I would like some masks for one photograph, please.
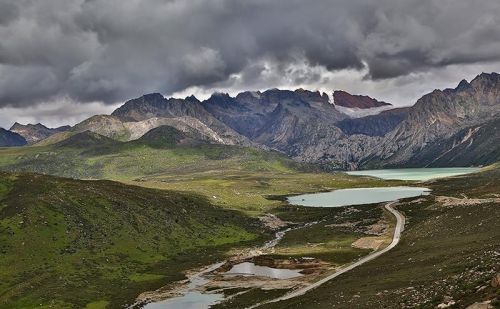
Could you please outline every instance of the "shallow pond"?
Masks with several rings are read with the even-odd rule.
[[[253,263],[249,262],[245,262],[233,266],[225,275],[232,275],[255,276],[260,276],[272,278],[277,279],[288,279],[303,276],[300,273],[301,270],[284,269],[280,269],[263,266],[258,266]]]
[[[224,299],[224,295],[220,293],[213,293],[201,292],[197,290],[210,281],[205,276],[211,272],[224,264],[225,263],[217,263],[194,275],[189,278],[189,283],[185,289],[179,291],[180,296],[167,299],[167,300],[150,303],[143,306],[143,308],[152,309],[206,309]]]
[[[290,204],[312,207],[338,207],[368,204],[393,201],[403,198],[422,196],[430,194],[430,190],[426,188],[399,186],[397,187],[361,188],[345,189],[341,189],[329,192],[292,196],[287,199]]]
[[[390,169],[368,170],[346,172],[350,175],[361,176],[370,176],[389,180],[405,180],[424,181],[432,179],[462,175],[477,172],[481,169],[479,168],[406,168],[402,169]]]
[[[147,304],[144,308],[153,309],[206,309],[224,299],[224,294],[210,294],[193,291],[194,292],[189,292],[182,296],[171,298],[167,300],[159,302]]]

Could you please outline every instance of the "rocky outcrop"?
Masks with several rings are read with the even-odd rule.
[[[379,114],[360,118],[348,118],[337,123],[337,125],[345,134],[350,135],[360,134],[370,136],[383,136],[397,127],[408,115],[410,108],[406,107],[407,108],[398,108],[384,111]]]
[[[371,151],[362,164],[366,166],[406,166],[407,162],[415,161],[415,166],[425,165],[425,162],[417,162],[421,152],[437,143],[443,143],[457,136],[454,136],[464,129],[493,121],[500,117],[500,75],[495,73],[489,74],[482,73],[470,83],[463,81],[454,89],[436,90],[422,97],[410,110],[406,119],[393,130],[386,135],[381,143]],[[428,152],[428,156],[433,156],[432,152]]]
[[[22,136],[17,133],[7,130],[0,128],[0,147],[8,147],[23,146],[27,144],[27,142]]]
[[[225,123],[239,133],[245,135],[255,142],[283,152],[295,159],[302,161],[313,161],[320,160],[325,154],[322,150],[326,144],[330,144],[345,136],[335,124],[339,121],[348,117],[336,110],[326,94],[299,89],[295,91],[272,89],[264,92],[243,92],[233,98],[227,95],[216,94],[206,101],[202,103],[205,108],[218,119]],[[337,158],[336,154],[332,155]]]
[[[23,125],[16,122],[10,129],[10,131],[17,133],[22,136],[29,144],[33,144],[37,142],[47,138],[57,133],[66,131],[70,129],[70,126],[65,126],[54,128],[49,128],[40,123],[36,124],[31,124]]]
[[[261,104],[262,92],[244,92],[233,98],[226,94],[218,93],[213,94],[209,99],[203,102],[203,107],[216,118],[230,127],[239,133],[251,139],[255,138],[259,129],[265,125],[269,118],[270,113],[276,108],[276,104]]]
[[[319,121],[333,125],[336,122],[347,117],[336,110],[329,100],[327,95],[323,93],[309,91],[301,89],[294,91],[272,89],[264,92],[244,92],[239,94],[233,98],[226,94],[215,94],[209,99],[202,103],[206,110],[239,133],[255,140],[259,139],[262,140],[260,136],[270,132],[266,132],[272,125],[284,119],[280,113],[285,110],[291,115],[306,121],[312,120]]]
[[[76,125],[72,128],[71,132],[78,133],[88,131],[96,133],[100,135],[120,141],[126,141],[130,140],[132,134],[124,124],[119,118],[115,116],[105,115],[97,115],[83,121]]]
[[[301,89],[294,91],[273,89],[263,92],[243,92],[234,97],[221,93],[215,93],[208,100],[201,102],[193,97],[183,99],[166,99],[158,94],[147,95],[127,102],[111,115],[118,118],[127,126],[139,127],[146,121],[150,124],[145,127],[152,128],[151,122],[158,122],[153,119],[170,119],[184,117],[197,120],[207,128],[203,130],[221,143],[243,145],[263,145],[283,152],[296,159],[304,161],[311,161],[322,157],[324,153],[318,153],[318,145],[330,144],[344,135],[335,123],[348,117],[335,109],[326,94]]]
[[[405,163],[405,166],[445,167],[458,166],[485,166],[500,161],[500,130],[500,117],[487,122],[462,129],[450,137],[442,138],[428,144],[423,147]]]
[[[151,130],[163,126],[169,126],[186,133],[192,132],[196,131],[199,136],[204,140],[210,141],[214,143],[233,145],[232,139],[226,139],[197,119],[192,117],[184,116],[185,117],[169,118],[158,118],[156,117],[137,122],[125,122],[124,125],[130,133],[130,140],[138,139]]]
[[[234,145],[250,146],[253,145],[248,138],[238,133],[228,126],[216,118],[205,109],[201,102],[192,96],[185,99],[178,99],[174,98],[166,99],[160,94],[148,94],[136,99],[128,101],[112,113],[112,116],[116,117],[124,122],[135,122],[142,121],[153,118],[168,118],[189,117],[197,119],[205,125],[209,127],[229,144]]]
[[[235,144],[234,138],[221,135],[197,119],[188,116],[172,118],[163,118],[155,117],[140,121],[123,122],[118,117],[110,115],[98,115],[90,118],[74,126],[68,135],[89,131],[119,141],[128,141],[137,140],[153,129],[163,126],[167,126],[172,127],[181,132],[197,135],[201,140],[212,143],[231,145]]]

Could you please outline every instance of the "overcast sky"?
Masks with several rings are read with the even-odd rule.
[[[166,96],[183,96],[194,94],[202,99],[215,90],[233,94],[243,90],[263,90],[276,87],[288,89],[303,88],[328,92],[339,89],[358,94],[366,94],[397,105],[410,105],[423,94],[437,88],[453,87],[462,79],[470,79],[482,72],[500,71],[500,0],[200,0],[0,0],[0,126],[9,127],[15,120],[23,123],[40,121],[52,126],[76,122],[96,113],[108,113],[125,100],[158,91]]]

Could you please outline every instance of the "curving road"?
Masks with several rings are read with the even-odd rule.
[[[398,211],[391,206],[397,202],[390,202],[385,205],[385,208],[395,216],[397,221],[392,241],[390,245],[380,251],[376,251],[366,256],[354,263],[340,269],[334,273],[324,278],[305,287],[296,290],[292,292],[281,297],[258,304],[252,306],[247,309],[255,308],[261,305],[268,303],[272,303],[290,299],[299,296],[303,295],[309,291],[316,288],[329,281],[363,264],[376,258],[394,248],[399,242],[401,234],[404,228],[405,222],[405,217]]]

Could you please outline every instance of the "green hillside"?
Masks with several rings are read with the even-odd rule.
[[[196,192],[208,197],[217,205],[259,213],[281,203],[266,198],[267,195],[282,195],[294,193],[315,192],[337,188],[350,187],[390,185],[391,182],[349,176],[343,173],[330,173],[320,172],[316,166],[308,166],[295,162],[276,152],[235,146],[206,144],[196,145],[178,145],[173,137],[180,137],[174,130],[171,135],[160,134],[161,140],[154,130],[143,138],[130,142],[112,141],[106,138],[97,138],[95,133],[84,132],[50,146],[25,147],[13,149],[5,148],[0,150],[0,170],[12,172],[31,172],[80,179],[108,179],[151,188]]]
[[[200,145],[192,146],[176,145],[175,140],[180,136],[174,132],[170,135],[162,135],[160,140],[154,129],[144,137],[136,141],[121,143],[88,131],[70,137],[51,146],[30,147],[11,149],[5,148],[0,150],[1,157],[0,164],[5,170],[18,171],[29,171],[75,178],[92,178],[96,179],[109,178],[124,180],[130,180],[138,177],[170,172],[178,170],[202,172],[222,166],[225,169],[289,171],[296,163],[276,153],[256,149],[222,145]]]
[[[28,307],[47,308],[82,308],[93,302],[100,302],[114,308],[131,302],[140,292],[160,287],[171,281],[182,279],[180,271],[216,261],[228,248],[263,240],[259,224],[235,211],[224,210],[213,205],[205,198],[197,195],[170,191],[149,189],[107,181],[83,181],[28,174],[12,174],[0,173],[0,278],[0,308],[24,308]]]

